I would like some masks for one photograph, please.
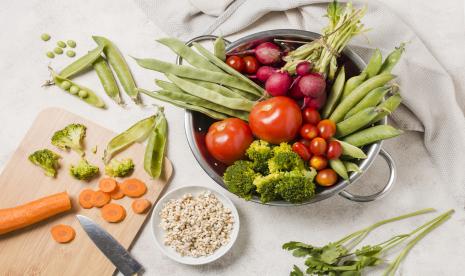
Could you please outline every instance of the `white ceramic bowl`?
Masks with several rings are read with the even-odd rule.
[[[205,187],[197,186],[185,186],[171,191],[162,197],[155,206],[152,215],[151,222],[152,232],[157,245],[165,255],[177,262],[190,265],[200,265],[212,262],[220,258],[230,250],[237,238],[240,226],[239,216],[237,210],[231,200],[222,193],[215,190],[212,190]],[[180,199],[184,194],[191,193],[194,197],[206,191],[211,191],[225,207],[230,209],[234,219],[234,222],[230,237],[229,243],[220,247],[212,254],[207,256],[194,258],[189,256],[182,256],[172,248],[164,244],[163,239],[164,239],[165,231],[160,226],[160,213],[164,205],[171,199]]]

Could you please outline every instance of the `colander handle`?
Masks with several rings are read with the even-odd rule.
[[[387,184],[383,187],[381,191],[378,192],[371,195],[356,195],[344,190],[338,194],[343,197],[352,201],[361,202],[368,202],[376,200],[381,198],[385,196],[387,192],[391,189],[396,179],[397,173],[395,164],[390,154],[381,148],[380,154],[384,159],[388,165],[390,171],[390,175]]]
[[[215,35],[203,35],[193,38],[185,43],[187,46],[191,47],[194,42],[204,41],[213,40],[213,41],[217,39],[219,37]],[[179,65],[183,64],[182,63],[182,57],[178,55],[176,60],[176,64]],[[228,40],[223,38],[223,41],[224,39],[226,45],[230,44],[231,42]]]

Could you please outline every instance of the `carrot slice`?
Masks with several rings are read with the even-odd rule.
[[[132,202],[131,206],[134,212],[138,214],[142,214],[146,212],[151,206],[151,202],[149,200],[142,198],[140,199],[136,199]]]
[[[92,200],[94,206],[99,208],[110,202],[111,198],[109,194],[99,190],[100,191],[95,191],[93,195]]]
[[[117,183],[115,179],[111,178],[104,178],[99,181],[99,186],[100,190],[107,193],[112,193],[110,192],[114,191],[117,186]]]
[[[109,222],[113,223],[122,221],[125,217],[126,215],[126,211],[123,206],[114,203],[110,203],[106,205],[101,209],[101,214],[104,219]]]
[[[51,232],[52,237],[56,242],[61,243],[67,243],[73,240],[74,239],[76,234],[74,229],[71,226],[62,224],[59,224],[52,227],[50,232]]]
[[[118,184],[117,185],[114,191],[110,193],[111,198],[115,200],[117,200],[123,198],[125,196],[121,188],[119,187],[122,185]]]
[[[123,181],[120,188],[121,188],[124,194],[130,197],[139,197],[145,194],[147,189],[146,185],[141,180],[134,178],[130,178]]]
[[[93,201],[94,193],[96,192],[91,189],[83,189],[79,195],[79,203],[83,208],[88,209],[94,207]]]

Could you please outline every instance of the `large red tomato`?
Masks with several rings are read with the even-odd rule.
[[[283,96],[277,96],[279,97],[274,97],[256,104],[251,111],[249,117],[249,122],[251,130],[256,137],[274,144],[278,144],[282,142],[288,142],[293,140],[299,131],[302,121],[302,116],[300,108],[295,101],[290,98]]]
[[[247,123],[237,118],[230,118],[213,123],[210,127],[206,136],[206,145],[209,152],[214,158],[226,164],[231,164],[235,161],[243,158],[247,149],[253,140],[253,135]]]

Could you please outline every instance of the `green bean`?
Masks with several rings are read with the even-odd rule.
[[[216,83],[222,85],[233,87],[246,91],[253,94],[257,93],[255,89],[251,87],[246,83],[243,82],[232,76],[225,73],[221,73],[202,69],[194,68],[190,66],[182,65],[177,65],[170,63],[154,59],[139,59],[135,58],[136,62],[142,67],[148,69],[153,70],[164,73],[168,73],[173,74],[177,76],[187,78],[207,81]]]
[[[403,131],[396,129],[389,125],[378,125],[360,131],[346,137],[342,140],[344,141],[358,147],[373,143],[378,141],[395,137],[403,133]]]
[[[201,45],[201,44],[194,42],[193,44],[196,49],[205,57],[211,62],[217,66],[224,71],[240,79],[256,89],[258,92],[260,96],[264,93],[265,93],[263,88],[253,81],[246,76],[234,69],[218,58],[213,54]]]
[[[66,48],[66,46],[67,46],[65,42],[61,41],[57,41],[57,43],[56,43],[58,47],[62,48]]]
[[[50,51],[46,53],[46,56],[49,58],[54,58],[55,56],[53,52]]]
[[[335,139],[332,139],[339,142],[342,148],[342,154],[345,156],[347,156],[358,159],[363,159],[367,158],[367,155],[359,148],[343,141]]]
[[[190,64],[195,67],[212,71],[221,72],[223,71],[211,63],[201,55],[197,53],[190,47],[186,45],[181,41],[177,39],[173,38],[163,38],[156,41],[168,47],[177,54],[184,59]]]
[[[329,160],[329,164],[332,169],[342,178],[345,180],[348,180],[349,178],[346,168],[343,163],[340,159],[332,159],[334,160]]]
[[[69,92],[74,95],[78,93],[80,89],[78,86],[73,85],[73,86],[70,87]]]
[[[405,43],[400,43],[399,47],[394,48],[396,49],[390,53],[385,60],[382,65],[379,74],[388,73],[390,73],[396,64],[397,64],[401,57],[403,52],[405,51]]]
[[[157,115],[157,122],[152,130],[148,140],[144,156],[144,168],[147,173],[154,179],[159,178],[163,169],[163,161],[165,157],[165,152],[167,137],[167,121],[162,110]]]
[[[66,50],[66,55],[69,57],[75,57],[76,53],[74,51],[70,50],[68,50],[67,52]]]
[[[385,85],[388,81],[392,80],[395,76],[391,74],[382,74],[374,77],[365,81],[355,89],[354,89],[352,93],[342,100],[331,115],[330,118],[333,122],[337,123],[342,120],[349,110],[352,108],[361,100],[372,90],[378,87]]]
[[[88,97],[89,95],[89,94],[86,90],[82,89],[80,91],[79,89],[78,96],[83,99],[84,99]]]
[[[88,69],[91,68],[93,63],[100,57],[103,50],[103,47],[98,47],[90,51],[85,55],[76,60],[67,66],[62,70],[59,73],[59,75],[65,78],[70,78],[78,74],[83,72]]]
[[[240,89],[228,86],[223,86],[231,90],[238,95],[242,96],[244,98],[249,99],[247,100],[257,101],[260,97],[254,94],[252,94]]]
[[[137,88],[135,82],[128,65],[127,65],[126,61],[114,43],[107,39],[103,37],[97,36],[93,36],[94,41],[100,46],[104,47],[103,51],[105,55],[107,60],[115,72],[119,80],[125,91],[131,98],[135,103],[139,104],[140,100]]]
[[[343,90],[345,81],[345,69],[346,68],[342,67],[337,76],[331,88],[328,99],[321,113],[322,117],[324,118],[328,118],[333,111],[336,106],[342,95]]]
[[[75,48],[76,46],[76,42],[73,40],[67,40],[67,45],[72,48]]]
[[[123,132],[112,138],[105,149],[103,159],[105,164],[109,163],[115,154],[131,145],[136,142],[142,142],[150,135],[151,131],[155,125],[157,117],[154,115],[139,121]]]
[[[397,93],[387,99],[379,105],[378,104],[378,108],[382,111],[369,123],[373,123],[377,122],[386,116],[392,113],[400,104],[402,100],[401,95]]]
[[[351,162],[347,161],[343,161],[343,163],[348,173],[349,172],[362,172],[362,171],[356,163]]]
[[[119,105],[123,104],[122,100],[120,96],[120,91],[117,83],[112,71],[107,62],[101,55],[93,64],[93,67],[96,72],[101,83],[107,95]]]
[[[51,36],[49,34],[45,33],[44,32],[41,36],[41,38],[43,41],[47,41],[50,40]]]
[[[208,82],[200,80],[195,80],[189,79],[189,81],[190,81],[205,88],[215,91],[222,95],[226,97],[244,99],[248,99],[237,93],[226,87],[216,84],[217,83]]]
[[[374,119],[381,111],[379,109],[372,107],[367,108],[340,122],[336,126],[336,137],[343,137],[348,135],[368,125],[369,125],[370,121]]]
[[[343,92],[342,99],[346,98],[353,90],[362,84],[365,80],[367,76],[367,72],[363,72],[359,74],[359,75],[351,77],[351,78],[347,80],[344,86],[344,90]]]
[[[224,39],[220,36],[221,37],[217,37],[217,38],[214,42],[214,55],[221,60],[224,61],[226,60],[226,54],[225,47],[226,47]]]
[[[366,73],[368,78],[370,78],[376,75],[377,75],[381,68],[382,64],[382,55],[380,50],[378,49],[376,49],[372,55],[367,65],[363,71],[364,72]]]
[[[386,94],[390,91],[390,87],[378,87],[380,88],[376,88],[371,91],[356,105],[347,113],[344,119],[346,119],[366,108],[373,107],[379,104],[383,99]]]
[[[63,83],[67,83],[66,82],[70,84],[67,90],[65,88],[65,91],[70,92],[68,89],[71,89],[71,87],[75,86],[79,88],[79,91],[83,90],[87,91],[87,97],[83,98],[78,96],[79,92],[75,94],[71,93],[69,93],[81,99],[89,104],[99,108],[105,108],[105,103],[91,90],[81,85],[79,85],[70,80],[63,77],[59,75],[52,71],[52,76],[54,81],[57,86],[62,87]],[[65,84],[66,88],[69,85]]]
[[[55,47],[53,51],[54,53],[59,55],[63,54],[63,52],[62,48],[58,47]]]

